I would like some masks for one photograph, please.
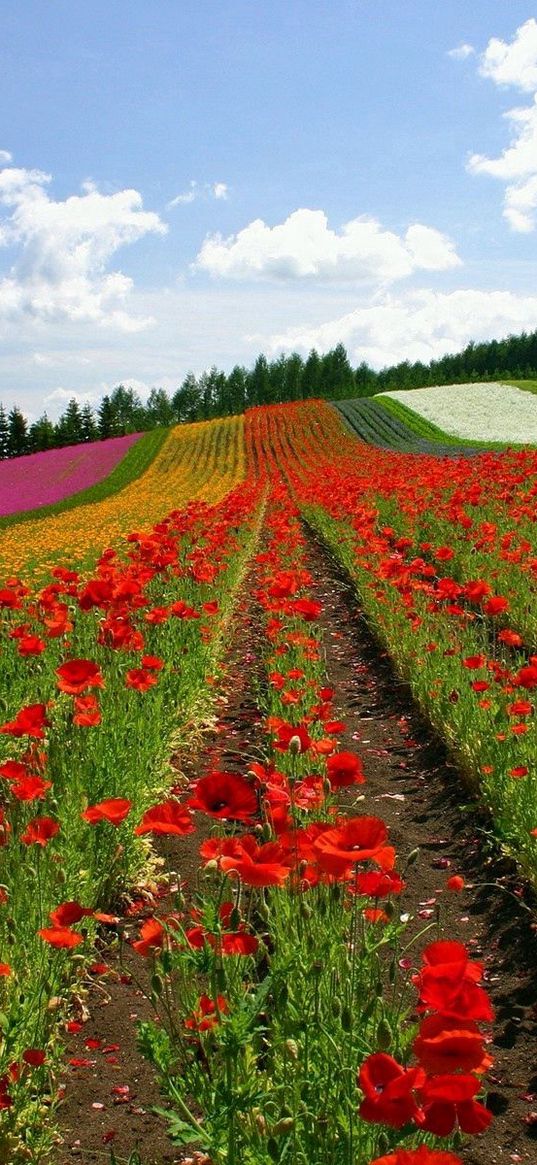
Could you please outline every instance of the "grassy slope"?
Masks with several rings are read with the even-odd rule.
[[[167,428],[159,428],[146,433],[130,447],[123,459],[116,465],[110,474],[101,481],[86,489],[73,494],[59,502],[34,509],[0,517],[0,530],[31,520],[49,517],[75,508],[80,505],[100,502],[112,495],[117,493],[145,472],[159,451],[169,431]]]
[[[377,394],[373,399],[380,404],[390,413],[409,427],[415,435],[440,444],[456,447],[467,447],[502,451],[508,448],[519,447],[514,443],[490,442],[462,438],[446,433],[433,423],[417,414],[411,408],[392,398]],[[513,384],[517,387],[534,383],[536,388],[528,390],[537,392],[537,382],[504,382]],[[522,441],[519,446],[526,447]],[[411,397],[412,390],[408,390]]]

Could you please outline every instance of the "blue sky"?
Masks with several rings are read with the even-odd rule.
[[[325,349],[342,339],[356,364],[364,357],[376,366],[399,359],[426,359],[461,347],[471,338],[486,338],[537,327],[537,25],[530,2],[497,0],[318,0],[91,0],[24,0],[2,0],[0,27],[0,399],[36,415],[45,407],[54,416],[71,394],[95,399],[119,381],[136,384],[144,394],[154,383],[174,388],[188,370],[252,362],[258,351]]]

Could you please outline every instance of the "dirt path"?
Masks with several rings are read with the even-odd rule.
[[[329,685],[336,688],[335,709],[347,725],[341,746],[361,752],[367,777],[364,808],[385,818],[402,861],[416,845],[421,853],[411,869],[401,909],[416,915],[416,925],[426,926],[440,902],[442,932],[467,944],[475,957],[484,958],[497,1017],[492,1050],[496,1059],[489,1102],[497,1117],[485,1136],[467,1143],[462,1155],[465,1165],[490,1165],[537,1160],[537,1072],[534,1053],[537,1030],[537,935],[533,918],[521,904],[524,891],[511,871],[488,847],[485,819],[459,808],[466,795],[455,772],[413,708],[407,690],[397,682],[386,657],[381,655],[365,628],[350,588],[315,540],[311,538],[308,563],[315,580],[311,593],[323,603],[322,623]],[[67,1068],[65,1101],[60,1112],[64,1142],[54,1165],[67,1165],[78,1158],[88,1165],[106,1162],[108,1142],[121,1162],[136,1148],[144,1165],[169,1165],[182,1159],[181,1151],[170,1146],[163,1121],[150,1111],[162,1102],[152,1072],[136,1048],[135,1022],[148,1016],[151,1009],[131,977],[143,975],[141,960],[127,949],[124,967],[120,969],[116,951],[105,952],[111,972],[90,986],[87,1002],[90,1015],[81,1032],[72,1037],[67,1056],[89,1061],[86,1067]],[[259,670],[259,642],[247,583],[219,701],[219,718],[196,765],[198,775],[213,765],[244,771],[244,760],[256,757],[261,735],[251,682]],[[172,866],[182,854],[181,879],[194,879],[199,835],[167,850]],[[446,890],[447,877],[455,872],[463,875],[469,887],[458,896]],[[190,777],[195,771],[192,758],[186,767]],[[87,1040],[100,1041],[98,1047],[87,1047]]]

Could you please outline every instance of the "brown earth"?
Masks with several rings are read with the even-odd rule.
[[[461,1154],[465,1165],[501,1165],[505,1162],[537,1162],[537,939],[535,902],[509,862],[501,857],[491,841],[490,820],[471,804],[455,769],[413,706],[408,690],[398,681],[388,660],[368,632],[349,584],[312,537],[309,546],[309,565],[315,581],[310,593],[323,601],[322,624],[328,683],[336,689],[335,711],[347,723],[341,747],[357,750],[362,755],[367,779],[364,807],[385,818],[402,863],[410,851],[419,846],[419,859],[409,868],[401,909],[414,915],[412,926],[426,927],[440,906],[440,933],[466,943],[474,956],[483,960],[496,1014],[491,1051],[495,1057],[488,1102],[496,1117],[490,1129],[481,1137],[468,1140]],[[65,1099],[59,1112],[63,1142],[55,1157],[56,1165],[81,1161],[88,1165],[107,1162],[109,1143],[121,1163],[136,1148],[144,1165],[171,1165],[185,1157],[166,1137],[165,1121],[151,1111],[163,1103],[154,1074],[136,1047],[136,1022],[151,1016],[144,962],[123,943],[121,960],[118,946],[103,949],[110,972],[89,982],[87,1001],[89,1017],[80,1034],[70,1037],[66,1058]],[[218,698],[218,720],[207,736],[202,756],[178,759],[176,766],[190,778],[216,765],[244,771],[244,760],[258,759],[263,740],[252,681],[260,673],[260,636],[246,584]],[[166,858],[183,882],[194,884],[199,836],[166,846]],[[455,872],[465,877],[466,889],[459,895],[446,890],[447,877]],[[88,1067],[70,1067],[71,1058],[87,1059]],[[171,909],[171,895],[159,903],[160,909]],[[136,918],[126,922],[126,933],[135,931]],[[87,1049],[86,1040],[100,1040],[99,1047]],[[424,943],[436,935],[429,930]]]

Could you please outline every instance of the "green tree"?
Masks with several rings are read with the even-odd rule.
[[[105,394],[99,407],[97,424],[100,439],[105,439],[109,437],[118,435],[118,421],[116,413],[109,396]]]
[[[81,411],[78,403],[75,398],[71,398],[68,403],[65,413],[60,418],[56,427],[56,435],[57,443],[61,446],[77,444],[82,441],[82,430]]]
[[[19,408],[15,406],[11,410],[8,416],[8,457],[16,457],[28,452],[28,428],[27,421]]]
[[[81,441],[88,443],[95,441],[98,437],[98,429],[93,411],[88,402],[82,407],[81,414]]]
[[[30,426],[28,437],[29,446],[32,451],[39,452],[54,448],[58,443],[57,439],[56,428],[45,412],[42,416]]]
[[[172,398],[172,405],[174,418],[177,423],[189,423],[198,419],[201,412],[201,407],[200,390],[197,379],[193,372],[189,372],[186,376],[180,387],[177,389]]]

